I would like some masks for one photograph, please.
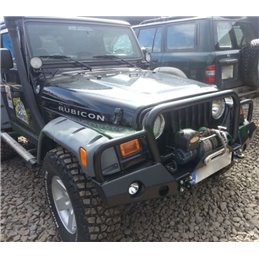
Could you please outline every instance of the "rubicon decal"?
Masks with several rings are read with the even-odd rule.
[[[74,108],[67,107],[65,106],[59,105],[58,107],[58,111],[64,113],[73,115],[92,120],[100,121],[104,122],[105,120],[105,116],[91,111],[87,111]]]

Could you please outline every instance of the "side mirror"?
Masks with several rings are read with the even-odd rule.
[[[143,48],[145,47],[141,48],[144,56],[145,61],[149,63],[151,60],[151,55],[149,51],[145,48]]]
[[[12,56],[10,50],[9,50],[5,48],[0,48],[1,65],[1,69],[4,70],[8,70],[12,68],[13,68],[13,61]]]

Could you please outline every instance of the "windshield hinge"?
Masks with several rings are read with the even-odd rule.
[[[113,123],[116,125],[120,124],[120,123],[122,119],[123,114],[123,110],[120,108],[115,108],[114,110]]]

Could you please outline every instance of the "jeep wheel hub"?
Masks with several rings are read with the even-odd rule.
[[[54,176],[52,180],[51,186],[52,190],[53,200],[59,217],[62,223],[66,229],[69,233],[73,234],[76,232],[77,228],[74,212],[72,204],[69,196],[67,190],[62,181],[58,176]]]

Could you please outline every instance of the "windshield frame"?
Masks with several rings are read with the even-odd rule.
[[[50,24],[48,25],[54,24],[58,24],[60,25],[65,24],[69,26],[87,26],[91,27],[92,26],[102,28],[105,30],[105,28],[120,29],[125,29],[130,40],[132,45],[132,48],[135,54],[134,56],[120,55],[115,55],[119,58],[124,59],[128,61],[136,61],[143,60],[144,56],[137,39],[135,34],[130,26],[126,24],[122,23],[118,23],[101,22],[76,19],[72,20],[73,19],[49,19],[43,18],[45,19],[31,19],[25,20],[24,25],[24,30],[25,36],[27,40],[27,44],[28,54],[30,58],[41,55],[33,55],[33,51],[31,43],[31,39],[28,27],[31,24],[36,25],[45,24],[43,25]],[[85,58],[79,58],[77,59],[73,56],[71,56],[66,53],[63,54],[72,58],[85,63],[89,63],[94,66],[100,66],[100,62],[104,65],[108,65],[112,64],[114,65],[118,65],[118,61],[114,60],[106,59],[101,59],[97,60],[97,59],[93,57]],[[69,67],[66,65],[74,63],[72,62],[74,61],[53,59],[49,59],[47,60],[43,60],[45,66],[51,66],[56,65],[60,67]]]

